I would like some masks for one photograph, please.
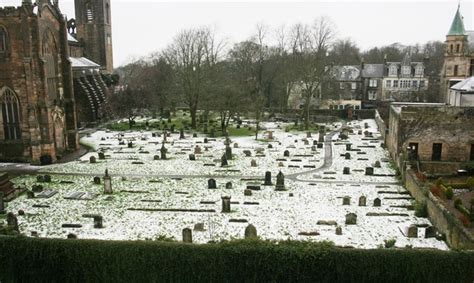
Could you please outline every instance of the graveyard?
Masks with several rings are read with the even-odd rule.
[[[318,132],[286,131],[287,122],[264,122],[257,140],[254,136],[216,137],[184,130],[166,131],[146,130],[116,131],[108,129],[99,129],[82,138],[80,142],[91,148],[89,152],[73,162],[42,167],[36,175],[24,175],[10,180],[17,186],[26,189],[25,193],[4,205],[8,222],[13,222],[20,233],[29,237],[64,239],[69,238],[111,240],[165,240],[190,242],[200,244],[248,238],[278,241],[290,240],[316,242],[331,241],[337,246],[370,249],[389,247],[449,249],[427,218],[416,217],[412,198],[401,184],[391,163],[374,120],[352,120],[319,125]]]

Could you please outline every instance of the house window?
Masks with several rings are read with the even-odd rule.
[[[453,44],[451,44],[450,47],[450,53],[453,53]]]
[[[351,88],[352,90],[356,90],[357,86],[357,84],[355,83],[351,83]]]
[[[341,82],[339,85],[339,87],[342,91],[344,88],[344,83]]]
[[[371,100],[376,100],[376,92],[374,91],[369,91],[368,94],[368,99]]]
[[[386,82],[386,86],[387,88],[391,88],[392,84],[392,81],[391,80],[387,80]]]
[[[0,52],[5,52],[7,49],[7,37],[6,30],[4,28],[0,27]]]
[[[457,76],[458,74],[458,65],[455,65],[454,68],[454,76]]]
[[[421,80],[420,83],[420,88],[426,87],[425,86],[425,80]]]
[[[456,47],[456,53],[459,53],[460,51],[460,44],[457,44]]]
[[[20,124],[19,103],[18,99],[14,92],[8,88],[4,88],[0,93],[1,115],[4,132],[4,140],[17,140],[21,138]]]
[[[398,80],[394,80],[393,82],[393,86],[394,88],[398,88],[399,82]]]
[[[432,161],[441,161],[442,149],[442,143],[433,143],[432,152]]]
[[[470,161],[474,161],[474,144],[471,144],[470,159]]]
[[[423,71],[424,73],[423,66],[419,65],[417,65],[415,69],[415,75],[417,76],[421,76],[419,77],[423,76]]]
[[[418,86],[418,81],[414,80],[412,82],[412,86],[413,88],[417,88]]]
[[[369,81],[369,87],[377,87],[377,80],[372,79],[370,80]]]
[[[411,73],[411,67],[409,66],[404,66],[403,65],[402,70],[403,75],[410,75]]]
[[[393,65],[389,67],[389,76],[397,76],[397,67],[394,65]]]
[[[409,149],[412,156],[410,156],[411,158],[416,160],[417,158],[418,160],[418,148],[419,144],[417,143],[409,143]]]

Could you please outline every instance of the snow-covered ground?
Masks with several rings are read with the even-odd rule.
[[[27,199],[25,195],[8,204],[7,211],[25,210],[26,216],[18,216],[21,231],[27,235],[36,230],[41,237],[65,238],[68,233],[75,233],[80,238],[125,240],[154,239],[163,236],[181,240],[183,228],[193,228],[195,224],[203,223],[205,231],[193,231],[193,242],[204,243],[213,240],[243,238],[246,225],[251,224],[257,228],[258,235],[264,239],[286,240],[333,241],[336,245],[363,248],[374,248],[384,244],[384,240],[396,239],[396,247],[411,246],[415,247],[447,249],[446,244],[433,238],[424,239],[425,228],[431,225],[427,219],[414,217],[414,211],[404,208],[412,203],[405,189],[397,184],[397,178],[388,176],[365,176],[365,168],[389,157],[381,145],[374,120],[352,121],[348,126],[355,129],[347,141],[338,140],[338,133],[332,137],[333,164],[327,168],[319,169],[324,163],[325,148],[312,151],[313,140],[318,140],[318,133],[313,133],[311,138],[307,138],[305,133],[286,133],[274,123],[269,123],[264,126],[274,132],[273,148],[269,150],[267,141],[256,141],[251,137],[232,138],[232,145],[238,143],[238,148],[233,148],[234,160],[229,161],[230,167],[220,168],[220,158],[224,152],[224,139],[219,138],[206,144],[202,143],[204,137],[193,138],[188,133],[185,140],[179,140],[179,134],[167,139],[168,156],[171,160],[153,160],[153,155],[159,155],[162,138],[153,138],[150,132],[125,134],[124,140],[135,139],[133,148],[118,145],[117,133],[100,131],[83,140],[98,150],[105,150],[107,160],[97,160],[97,164],[89,164],[89,156],[98,154],[92,152],[75,162],[47,167],[44,172],[52,172],[53,182],[44,184],[46,188],[59,192],[49,199]],[[272,183],[276,182],[275,176],[281,170],[286,176],[286,191],[275,191],[274,186],[262,186],[265,171],[272,172]],[[102,176],[107,167],[112,176],[114,195],[103,195],[103,185],[93,184],[93,175]],[[70,200],[63,198],[73,192],[99,193],[93,200]],[[94,229],[92,218],[84,218],[82,214],[101,214],[104,219],[104,229]],[[222,196],[232,196],[231,213],[221,213],[221,200]],[[16,184],[23,184],[29,188],[37,182],[34,176],[23,176],[14,180]],[[407,238],[402,231],[412,225],[419,225],[418,238]],[[375,168],[374,174],[395,175],[387,162],[381,162],[381,168]],[[351,150],[351,161],[340,155],[346,153],[345,143],[351,143],[353,149],[361,149],[365,155]],[[356,213],[358,225],[345,225],[345,218],[347,213]],[[255,183],[261,186],[261,190],[253,191],[252,196],[244,196],[246,186]],[[197,155],[197,161],[189,161],[188,156],[198,144],[202,149],[202,154]],[[217,180],[218,189],[208,189],[208,174]],[[359,129],[373,133],[373,141],[357,134]],[[62,224],[81,224],[83,228],[61,228]],[[361,195],[367,198],[367,206],[358,206]],[[351,175],[343,175],[343,167],[351,167]],[[264,157],[256,157],[256,148],[262,148]],[[376,197],[381,200],[381,207],[372,206]],[[346,196],[351,198],[350,205],[343,205],[343,200]],[[252,150],[252,157],[245,157],[243,150]],[[342,235],[336,235],[336,225],[342,227]],[[250,167],[251,159],[257,160],[258,167]],[[284,150],[290,151],[290,157],[283,157]],[[226,189],[226,182],[232,182],[232,189]],[[329,221],[331,225],[318,224],[318,221]],[[311,233],[320,235],[303,236],[299,233]],[[145,164],[131,164],[135,161],[140,161]],[[369,129],[364,129],[364,123],[368,123]],[[162,210],[189,210],[180,212]],[[304,168],[306,164],[317,168]],[[249,181],[241,176],[254,178]],[[181,179],[169,178],[180,175]],[[306,137],[309,145],[303,144]],[[284,167],[279,167],[279,162],[283,162]],[[80,176],[74,173],[88,173]],[[212,163],[216,166],[203,166]],[[141,140],[146,134],[147,140]],[[220,171],[229,169],[238,171]],[[207,152],[205,146],[210,146]],[[336,127],[341,128],[340,122]]]

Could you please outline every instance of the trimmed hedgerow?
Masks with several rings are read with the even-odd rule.
[[[40,239],[7,237],[0,239],[0,282],[7,282],[298,282],[465,282],[471,282],[474,278],[474,254],[469,252],[405,249],[386,249],[366,250],[338,248],[329,243],[283,242],[276,243],[256,240],[248,241],[237,241],[200,245],[160,242],[125,242],[107,241]]]

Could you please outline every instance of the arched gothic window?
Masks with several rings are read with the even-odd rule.
[[[58,72],[57,69],[57,50],[55,41],[53,36],[51,32],[47,31],[43,37],[43,55],[45,62],[46,74],[47,90],[48,96],[52,99],[56,99],[58,94],[57,77]]]
[[[20,122],[19,102],[17,96],[12,90],[8,88],[4,88],[3,90],[0,90],[0,104],[1,114],[5,140],[16,140],[21,139]]]
[[[0,52],[6,52],[7,50],[7,34],[5,28],[4,28],[0,26]]]

